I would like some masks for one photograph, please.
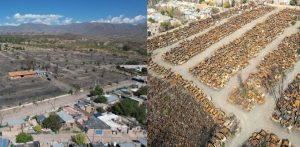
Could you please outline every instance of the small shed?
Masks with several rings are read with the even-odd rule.
[[[43,115],[37,115],[36,117],[36,121],[40,124],[44,123],[42,122],[47,118]]]

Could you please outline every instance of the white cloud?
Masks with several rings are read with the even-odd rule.
[[[73,19],[68,17],[62,16],[64,15],[50,14],[43,15],[37,14],[24,14],[16,13],[11,17],[7,16],[6,18],[12,21],[3,25],[17,24],[32,23],[42,24],[51,25],[63,25],[73,23]]]
[[[26,23],[46,24],[47,25],[64,25],[74,23],[81,23],[81,21],[75,20],[73,18],[62,16],[64,15],[52,14],[42,14],[44,15],[38,14],[30,14],[32,13],[24,14],[17,13],[12,16],[6,16],[6,18],[8,22],[1,24],[0,25],[7,25],[14,26]],[[111,23],[118,24],[122,23],[135,24],[141,23],[146,21],[146,17],[142,15],[138,15],[134,17],[127,17],[123,15],[112,17],[114,16],[109,15],[106,19],[101,18],[101,19],[90,21],[91,22]]]
[[[132,18],[126,17],[123,15],[119,15],[121,16],[117,16],[115,17],[109,16],[105,19],[102,18],[98,20],[91,21],[91,22],[108,23],[113,23],[117,24],[122,23],[137,24],[145,21],[146,19],[146,17],[142,15],[139,15]]]

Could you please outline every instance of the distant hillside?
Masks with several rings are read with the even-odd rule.
[[[171,0],[148,0],[148,6],[152,7],[153,6],[158,3],[162,1],[162,2],[173,1]],[[177,0],[180,1],[184,1],[198,3],[201,1],[199,0]]]
[[[71,34],[78,35],[95,36],[116,37],[120,38],[124,37],[128,37],[137,38],[146,37],[146,30],[147,28],[145,23],[143,24],[134,25],[130,24],[121,24],[99,23],[73,23],[75,24],[63,25],[55,25],[33,24],[24,24],[17,26],[0,26],[0,34],[19,34],[23,33],[42,34],[49,34],[53,35],[60,34]]]

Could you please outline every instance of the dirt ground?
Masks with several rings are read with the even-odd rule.
[[[45,99],[66,93],[72,89],[74,91],[81,89],[87,90],[95,85],[95,84],[104,85],[115,83],[130,79],[129,75],[117,70],[115,65],[124,64],[128,61],[132,60],[136,60],[140,61],[140,59],[134,59],[124,56],[120,56],[92,51],[74,51],[58,49],[29,49],[24,50],[12,50],[0,51],[0,104],[0,108],[18,105],[22,103]],[[8,72],[22,70],[26,70],[29,69],[33,69],[48,70],[51,81],[50,81],[45,77],[24,78],[20,79],[12,80],[8,77]]]

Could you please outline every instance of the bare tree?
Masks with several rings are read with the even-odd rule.
[[[55,101],[55,98],[52,103],[51,100],[47,102],[52,106],[53,110],[57,109],[56,108]]]

